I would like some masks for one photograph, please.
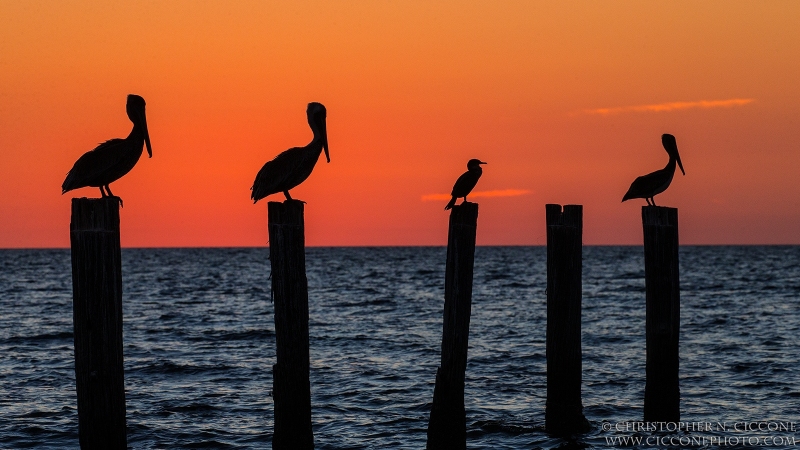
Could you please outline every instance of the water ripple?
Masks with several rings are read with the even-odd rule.
[[[134,448],[269,448],[272,435],[272,366],[276,357],[267,249],[124,249],[123,253],[125,365],[129,445]],[[603,421],[641,420],[644,385],[644,287],[641,247],[585,247],[584,252],[583,295],[583,403],[593,431],[573,441],[544,434],[546,282],[546,249],[539,247],[478,247],[476,254],[466,398],[469,449],[606,448]],[[445,248],[416,248],[310,248],[307,252],[309,291],[312,402],[316,449],[423,449],[440,349]],[[693,421],[798,420],[800,373],[796,362],[800,325],[800,247],[682,247],[681,252],[681,376],[682,418]],[[0,250],[0,430],[0,448],[77,449],[77,419],[72,344],[71,270],[69,250]]]

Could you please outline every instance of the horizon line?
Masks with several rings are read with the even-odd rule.
[[[381,244],[371,245],[306,245],[305,248],[397,248],[426,247],[447,248],[447,243],[441,244],[411,244],[395,245],[391,244],[385,245]],[[223,246],[122,246],[121,249],[150,249],[154,250],[165,249],[263,249],[269,250],[269,246]],[[800,247],[800,243],[794,244],[782,243],[784,244],[682,244],[678,247]],[[0,247],[0,251],[35,250],[71,250],[71,247]],[[546,247],[546,244],[476,244],[476,247]],[[643,247],[643,244],[585,244],[584,242],[583,247]]]

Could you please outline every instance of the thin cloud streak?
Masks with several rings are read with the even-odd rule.
[[[471,192],[467,197],[509,197],[525,195],[532,193],[532,191],[523,189],[506,189],[500,190],[481,191]],[[421,197],[421,201],[438,201],[451,199],[451,195],[447,194],[426,194]]]
[[[748,98],[736,98],[724,100],[705,100],[685,102],[670,102],[657,104],[641,105],[608,108],[586,109],[580,112],[581,114],[596,115],[611,115],[629,112],[667,112],[690,109],[698,109],[729,108],[739,106],[744,106],[754,102],[756,99]]]

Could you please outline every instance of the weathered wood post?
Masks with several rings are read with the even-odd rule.
[[[304,203],[296,200],[281,202],[268,202],[268,220],[272,289],[275,309],[276,355],[277,362],[273,367],[274,426],[273,450],[305,450],[314,448],[311,418],[309,339],[309,314],[304,239]]]
[[[427,450],[466,449],[466,420],[464,395],[472,289],[474,254],[475,250],[478,204],[465,202],[453,207],[450,215],[445,280],[445,296],[441,360],[441,364],[437,371],[432,407],[428,428]]]
[[[84,450],[97,449],[126,449],[126,414],[123,363],[122,324],[122,290],[119,205],[117,197],[108,197],[99,199],[72,198],[70,235],[73,289],[73,314],[76,387],[77,392],[80,448]]]
[[[546,343],[547,373],[547,394],[545,418],[547,433],[564,435],[589,432],[590,425],[582,413],[581,388],[582,372],[581,337],[582,267],[582,205],[567,205],[563,208],[557,204],[546,204],[547,245],[547,320]]]
[[[648,422],[658,421],[669,422],[678,422],[680,418],[679,361],[680,289],[679,280],[679,267],[678,210],[674,208],[651,206],[643,206],[642,213],[644,244],[646,295],[646,381],[644,405],[644,420]]]

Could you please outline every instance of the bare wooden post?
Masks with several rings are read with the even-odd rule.
[[[465,374],[467,359],[468,339],[471,310],[471,301],[478,207],[475,203],[466,202],[453,207],[450,216],[445,281],[445,296],[441,360],[441,364],[437,371],[432,407],[428,429],[427,450],[466,449],[466,418],[464,400]]]
[[[70,231],[73,290],[73,312],[76,388],[77,392],[80,446],[82,450],[105,449],[126,449],[126,414],[123,363],[122,324],[122,281],[118,199],[113,196],[99,199],[78,198],[72,200],[72,211]]]
[[[309,318],[307,280],[305,266],[304,227],[304,203],[294,200],[281,202],[268,202],[268,219],[272,288],[275,309],[276,351],[277,362],[273,367],[274,426],[273,450],[305,450],[314,448],[311,414],[309,367]]]
[[[646,296],[646,381],[644,407],[644,421],[678,422],[680,417],[679,368],[679,336],[680,310],[678,210],[674,208],[651,206],[643,206],[642,211],[644,238]]]
[[[565,205],[562,212],[561,205],[547,204],[546,209],[547,239],[547,321],[546,344],[547,372],[546,431],[552,434],[563,435],[588,432],[591,426],[582,413],[581,389],[582,371],[581,336],[582,267],[582,205]]]

